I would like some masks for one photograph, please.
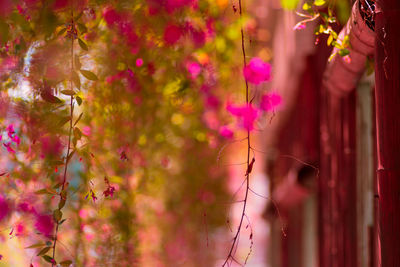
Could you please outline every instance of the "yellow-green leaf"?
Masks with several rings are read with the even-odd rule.
[[[72,261],[70,260],[65,260],[59,263],[59,264],[64,267],[67,267],[71,265],[72,263]]]
[[[98,78],[93,72],[86,70],[80,70],[81,74],[86,78],[90,80],[97,81],[98,79]]]
[[[318,6],[322,6],[327,2],[325,0],[315,0],[314,3],[314,5]]]
[[[46,254],[50,249],[50,247],[46,247],[42,249],[38,252],[37,256],[41,256]]]
[[[76,94],[73,90],[62,90],[61,92],[62,94],[72,96]]]
[[[85,42],[83,42],[79,37],[78,42],[79,45],[83,50],[88,51],[88,48]]]
[[[46,246],[46,244],[42,243],[38,243],[34,244],[25,248],[26,249],[38,248]]]

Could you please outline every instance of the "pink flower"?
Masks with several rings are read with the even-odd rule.
[[[241,127],[242,127],[247,130],[250,131],[254,129],[254,123],[258,117],[258,110],[254,108],[253,108],[251,104],[240,106],[237,106],[230,104],[227,105],[227,110],[234,116],[239,118],[241,123],[240,122]]]
[[[6,147],[7,151],[10,153],[15,153],[15,152],[11,146],[11,143],[3,143],[3,146]]]
[[[7,131],[8,137],[11,138],[12,138],[12,136],[15,132],[13,125],[14,124],[9,124],[11,125],[8,125],[6,129]]]
[[[18,210],[22,212],[31,213],[35,213],[35,209],[34,208],[30,203],[26,202],[22,202],[18,204]]]
[[[221,126],[219,130],[220,135],[228,139],[234,138],[233,137],[234,133],[233,132],[229,127],[225,125],[226,126]]]
[[[50,236],[52,233],[54,226],[54,222],[51,216],[49,215],[37,215],[35,224],[34,225],[37,230],[41,233],[46,236]]]
[[[189,62],[191,63],[187,64],[187,69],[191,75],[191,78],[194,79],[201,73],[201,67],[198,63],[194,62]]]
[[[91,127],[87,126],[84,126],[82,129],[82,133],[86,136],[90,136],[91,134]]]
[[[193,43],[194,43],[196,47],[202,47],[205,43],[206,39],[206,35],[204,31],[198,30],[193,30],[192,33],[192,37]]]
[[[191,4],[192,4],[193,0],[166,0],[166,6],[167,12],[171,13],[172,12],[178,9],[182,8]]]
[[[60,154],[62,149],[62,145],[58,137],[54,136],[46,136],[41,138],[41,148],[42,154],[40,155],[44,158],[46,156],[56,156]]]
[[[4,199],[1,195],[0,197],[0,221],[6,217],[9,213],[10,211],[10,207],[8,203],[5,198]]]
[[[111,7],[107,7],[103,12],[103,16],[106,22],[109,26],[113,25],[119,22],[120,22],[121,18],[120,14],[117,13],[116,10]]]
[[[261,97],[260,108],[261,109],[265,111],[269,111],[274,110],[282,104],[282,100],[281,96],[277,93],[273,92],[265,94]]]
[[[165,28],[164,33],[164,40],[167,44],[172,45],[173,45],[181,38],[182,34],[182,29],[178,26],[171,24],[170,24]]]
[[[143,64],[143,59],[142,58],[138,58],[136,61],[136,65],[137,67],[141,67]]]
[[[206,103],[206,107],[213,109],[215,109],[219,107],[220,103],[220,101],[216,96],[209,94],[206,98],[205,105]]]
[[[293,30],[300,30],[306,28],[306,23],[304,22],[300,22],[296,24],[293,28]]]
[[[141,89],[140,84],[134,73],[131,69],[127,69],[126,76],[127,76],[128,90],[133,93],[139,92]]]
[[[12,141],[19,145],[20,143],[20,137],[19,139],[18,135],[14,135],[14,138],[13,136]]]
[[[259,84],[266,81],[270,80],[271,66],[267,63],[263,62],[260,58],[255,57],[250,60],[249,64],[244,67],[243,72],[245,79],[254,84]]]

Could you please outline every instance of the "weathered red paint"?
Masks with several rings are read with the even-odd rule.
[[[400,266],[400,18],[400,1],[396,0],[382,0],[377,3],[381,12],[376,13],[375,20],[376,41],[375,62],[376,88],[375,92],[376,106],[377,159],[378,163],[377,173],[379,205],[378,204],[379,227],[380,259],[382,267],[396,267]]]

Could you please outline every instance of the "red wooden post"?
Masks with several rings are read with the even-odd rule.
[[[380,9],[375,15],[376,49],[375,63],[376,87],[375,93],[376,99],[376,119],[378,167],[377,171],[379,204],[378,208],[379,224],[379,238],[381,251],[381,267],[396,267],[400,266],[400,0],[382,0],[376,3]]]

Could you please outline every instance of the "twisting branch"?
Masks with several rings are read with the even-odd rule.
[[[52,251],[52,256],[53,260],[52,262],[52,266],[55,266],[56,262],[55,259],[55,255],[57,242],[57,238],[60,225],[60,221],[62,216],[61,209],[65,204],[67,195],[65,190],[67,179],[67,175],[68,165],[70,158],[71,143],[71,139],[73,127],[73,120],[74,102],[74,98],[72,94],[70,97],[70,113],[69,128],[68,139],[67,152],[65,158],[63,178],[63,181],[61,186],[61,190],[59,194],[60,198],[58,209],[60,215],[59,218],[55,218],[56,220],[56,226]],[[75,27],[73,13],[73,0],[71,6],[71,34],[67,35],[71,38],[71,49],[70,47],[71,64],[70,90],[73,91],[74,89],[73,79],[74,65],[74,47],[75,31]]]
[[[241,216],[238,228],[234,237],[227,257],[221,267],[229,266],[232,261],[236,261],[234,257],[236,252],[235,247],[237,247],[242,226],[244,219],[246,217],[246,210],[249,191],[250,186],[249,181],[251,171],[255,160],[254,161],[254,157],[250,163],[251,144],[250,135],[250,129],[247,129],[247,162],[246,160],[247,168],[245,178],[246,183],[245,196],[243,203],[242,213]],[[241,42],[243,61],[243,68],[247,65],[244,36],[244,32],[243,25],[241,25]],[[245,81],[246,99],[246,106],[250,106],[249,97],[249,88],[248,81],[246,77],[244,77]],[[242,5],[242,0],[239,0],[239,15],[241,19],[243,14]]]

